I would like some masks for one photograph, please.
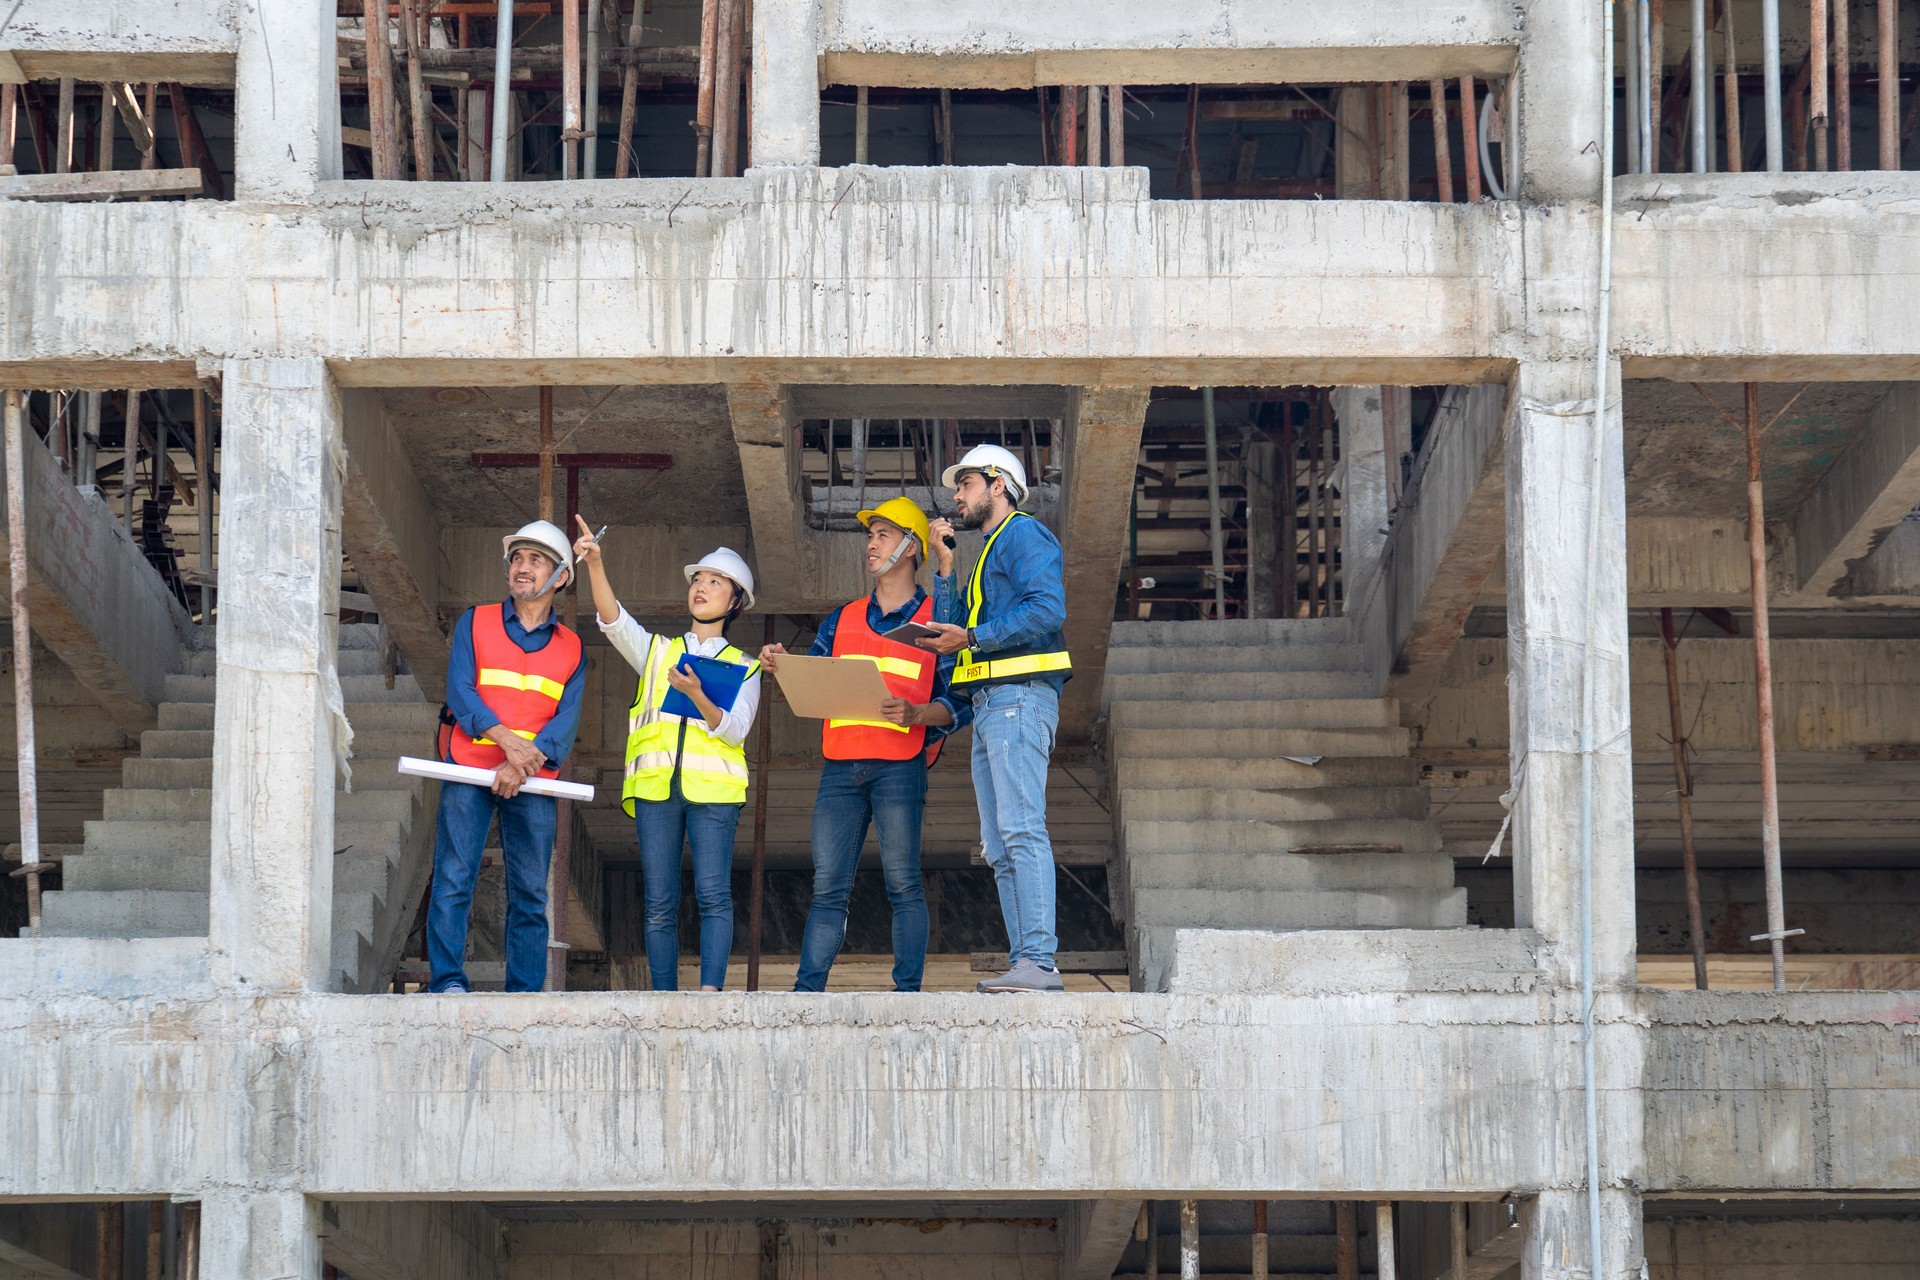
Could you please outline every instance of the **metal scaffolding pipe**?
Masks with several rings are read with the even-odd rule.
[[[1827,58],[1829,49],[1829,17],[1827,0],[1810,0],[1809,97],[1809,123],[1812,136],[1814,169],[1825,172],[1829,167],[1829,144],[1830,106]]]
[[[1196,1199],[1188,1198],[1180,1201],[1180,1268],[1181,1280],[1200,1280],[1198,1213],[1198,1203]]]
[[[560,146],[563,180],[578,178],[578,157],[577,144],[582,134],[581,31],[579,0],[560,0],[562,21],[562,129]]]
[[[1708,152],[1708,114],[1713,86],[1708,71],[1708,37],[1705,0],[1691,0],[1690,70],[1691,74],[1690,97],[1691,171],[1697,173],[1710,172]]]
[[[1879,167],[1884,170],[1896,170],[1901,168],[1899,118],[1898,30],[1899,26],[1898,0],[1878,0],[1878,101]]]
[[[1225,621],[1225,581],[1224,548],[1220,497],[1216,417],[1213,387],[1204,387],[1202,391],[1202,399],[1208,481],[1210,546],[1216,621]]]
[[[1459,80],[1461,107],[1463,166],[1466,180],[1465,191],[1467,201],[1477,203],[1481,198],[1481,177],[1478,164],[1479,146],[1477,135],[1476,94],[1475,77],[1462,75]]]
[[[1643,170],[1641,136],[1642,116],[1640,111],[1642,51],[1638,13],[1640,0],[1618,0],[1625,10],[1624,37],[1625,63],[1623,85],[1624,112],[1628,125],[1626,132],[1626,168],[1629,173],[1639,173]],[[1613,163],[1610,155],[1606,162]]]
[[[1377,1280],[1397,1280],[1397,1266],[1393,1208],[1392,1201],[1377,1201],[1375,1205],[1376,1273]]]
[[[601,0],[587,0],[585,39],[585,64],[583,78],[583,147],[580,176],[590,179],[598,177],[597,140],[601,72],[600,55]]]
[[[625,63],[622,70],[620,115],[616,141],[615,178],[626,178],[638,166],[632,143],[637,114],[638,65],[633,63]],[[625,42],[626,49],[637,50],[641,48],[644,31],[645,3],[635,3]]]
[[[508,118],[511,93],[511,53],[513,34],[513,0],[498,0],[496,41],[492,93],[491,133],[489,155],[489,181],[504,182],[507,177]]]
[[[1665,22],[1665,0],[1650,0],[1649,112],[1651,145],[1649,172],[1659,172],[1662,164],[1662,151],[1664,96]]]
[[[6,502],[8,523],[18,784],[18,805],[22,867],[27,887],[29,928],[37,932],[41,918],[40,874],[41,870],[37,796],[37,761],[28,580],[24,445],[25,421],[22,391],[5,391],[4,428]]]
[[[1762,28],[1763,86],[1766,146],[1766,167],[1769,172],[1784,171],[1784,141],[1780,54],[1780,21],[1779,0],[1761,0]],[[1733,74],[1733,67],[1730,59],[1728,73]]]
[[[1834,168],[1839,171],[1849,171],[1852,167],[1852,150],[1850,16],[1851,0],[1835,0],[1833,8],[1832,68],[1834,77],[1832,95],[1833,146]]]
[[[1742,172],[1744,167],[1744,146],[1740,97],[1734,12],[1731,2],[1723,5],[1723,18],[1725,25],[1725,66],[1723,79],[1724,99],[1723,127],[1725,131],[1727,152],[1726,171],[1732,173]]]
[[[1762,836],[1768,932],[1752,939],[1770,941],[1774,990],[1785,990],[1784,940],[1789,934],[1784,925],[1784,913],[1771,677],[1770,635],[1761,461],[1758,385],[1751,382],[1745,384],[1745,431],[1747,458],[1748,546],[1750,567],[1762,813]]]
[[[1692,790],[1687,754],[1687,741],[1682,710],[1677,658],[1678,637],[1674,629],[1672,609],[1662,607],[1660,618],[1668,699],[1670,738],[1678,803],[1690,945],[1693,955],[1696,988],[1708,990],[1707,965],[1699,878],[1691,808]]]
[[[1445,79],[1436,77],[1428,80],[1438,192],[1439,202],[1452,203],[1454,194]]]
[[[711,171],[716,62],[720,0],[702,0],[702,12],[698,80],[696,96],[696,114],[694,124],[696,135],[696,177],[709,176]]]
[[[1269,1268],[1268,1203],[1264,1200],[1257,1200],[1253,1206],[1253,1233],[1250,1246],[1250,1280],[1268,1280]]]
[[[1352,1202],[1342,1200],[1335,1203],[1334,1210],[1336,1246],[1336,1280],[1358,1280],[1358,1226],[1356,1205]]]

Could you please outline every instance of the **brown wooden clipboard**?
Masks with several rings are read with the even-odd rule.
[[[776,660],[775,677],[788,704],[796,715],[807,718],[881,720],[880,705],[891,696],[877,663],[858,657],[817,657],[782,653]]]

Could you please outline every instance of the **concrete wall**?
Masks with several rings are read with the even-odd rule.
[[[1920,1219],[1830,1218],[1753,1219],[1752,1206],[1743,1206],[1745,1213],[1735,1218],[1650,1218],[1645,1233],[1650,1280],[1905,1280],[1913,1275],[1920,1252]]]

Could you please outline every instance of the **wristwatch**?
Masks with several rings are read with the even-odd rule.
[[[970,649],[974,649],[978,647],[974,629],[970,626],[965,629],[966,648]]]

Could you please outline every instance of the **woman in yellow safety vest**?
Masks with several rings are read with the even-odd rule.
[[[699,944],[702,991],[722,989],[733,936],[731,877],[735,835],[749,780],[744,743],[759,707],[760,665],[725,640],[727,624],[753,603],[754,577],[739,554],[723,546],[685,568],[691,628],[679,638],[650,633],[627,613],[612,590],[596,540],[582,519],[574,556],[588,571],[600,631],[640,675],[628,722],[622,806],[635,822],[642,864],[645,904],[645,943],[653,990],[678,990],[679,925],[683,847],[691,847],[695,896],[700,918]],[[708,681],[682,668],[688,654],[738,667],[735,673],[703,663]],[[673,712],[691,703],[697,717]]]

